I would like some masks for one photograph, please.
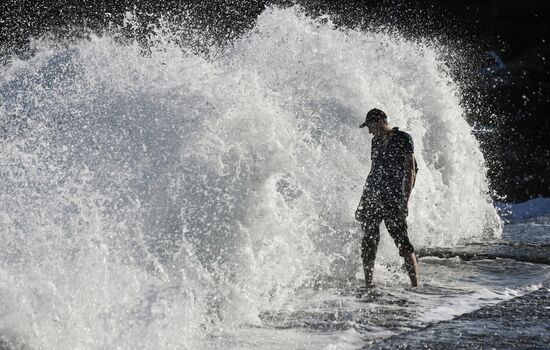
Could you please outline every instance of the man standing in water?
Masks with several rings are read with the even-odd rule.
[[[413,152],[414,148],[412,139],[409,133],[401,131],[396,127],[392,128],[388,125],[386,113],[376,108],[367,113],[365,122],[359,128],[367,127],[373,136],[371,152],[372,166],[365,185],[359,205],[355,213],[355,217],[361,224],[365,236],[362,241],[361,252],[367,288],[372,287],[373,272],[376,253],[380,238],[380,225],[383,219],[390,235],[399,249],[399,254],[404,258],[407,271],[413,287],[418,287],[418,271],[417,262],[413,247],[408,238],[406,218],[408,214],[408,201],[414,184],[417,169]]]

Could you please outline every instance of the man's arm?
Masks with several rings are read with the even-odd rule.
[[[409,199],[413,186],[414,187],[416,175],[414,154],[410,153],[405,155],[405,161],[404,172],[405,170],[404,177],[405,175],[404,184],[404,200],[407,204]]]

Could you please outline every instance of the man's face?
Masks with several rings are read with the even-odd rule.
[[[377,136],[381,134],[383,130],[383,120],[378,120],[367,124],[367,126],[369,133],[375,136]]]

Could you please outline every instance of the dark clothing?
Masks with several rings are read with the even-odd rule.
[[[365,186],[365,197],[370,201],[380,201],[398,203],[403,199],[404,189],[405,170],[404,167],[406,155],[414,153],[414,147],[412,137],[408,133],[401,131],[397,128],[393,128],[393,131],[386,141],[378,137],[373,138],[371,152],[372,167]]]
[[[405,167],[406,156],[414,152],[414,147],[412,139],[408,133],[401,131],[397,128],[393,128],[393,132],[386,141],[376,136],[372,141],[372,149],[371,154],[372,164],[371,171],[366,182],[359,206],[358,220],[361,221],[365,235],[362,242],[362,256],[364,261],[374,261],[380,238],[380,225],[383,219],[387,229],[398,248],[401,256],[405,256],[414,252],[414,248],[410,242],[407,233],[406,217],[408,213],[406,203],[404,203]]]
[[[365,234],[362,242],[361,253],[363,260],[370,261],[374,261],[376,254],[380,237],[380,225],[383,219],[389,233],[399,250],[399,255],[403,257],[414,252],[414,248],[409,239],[407,233],[407,222],[406,224],[407,209],[399,205],[380,202],[370,202],[365,209],[365,220],[361,223]]]

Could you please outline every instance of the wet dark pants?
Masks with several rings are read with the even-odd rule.
[[[361,249],[361,253],[364,263],[373,262],[375,259],[378,246],[380,239],[380,225],[383,220],[389,233],[399,250],[400,256],[404,257],[414,252],[414,248],[408,239],[406,218],[408,213],[406,208],[395,203],[373,202],[375,203],[366,204],[363,213],[362,226],[364,233]]]

